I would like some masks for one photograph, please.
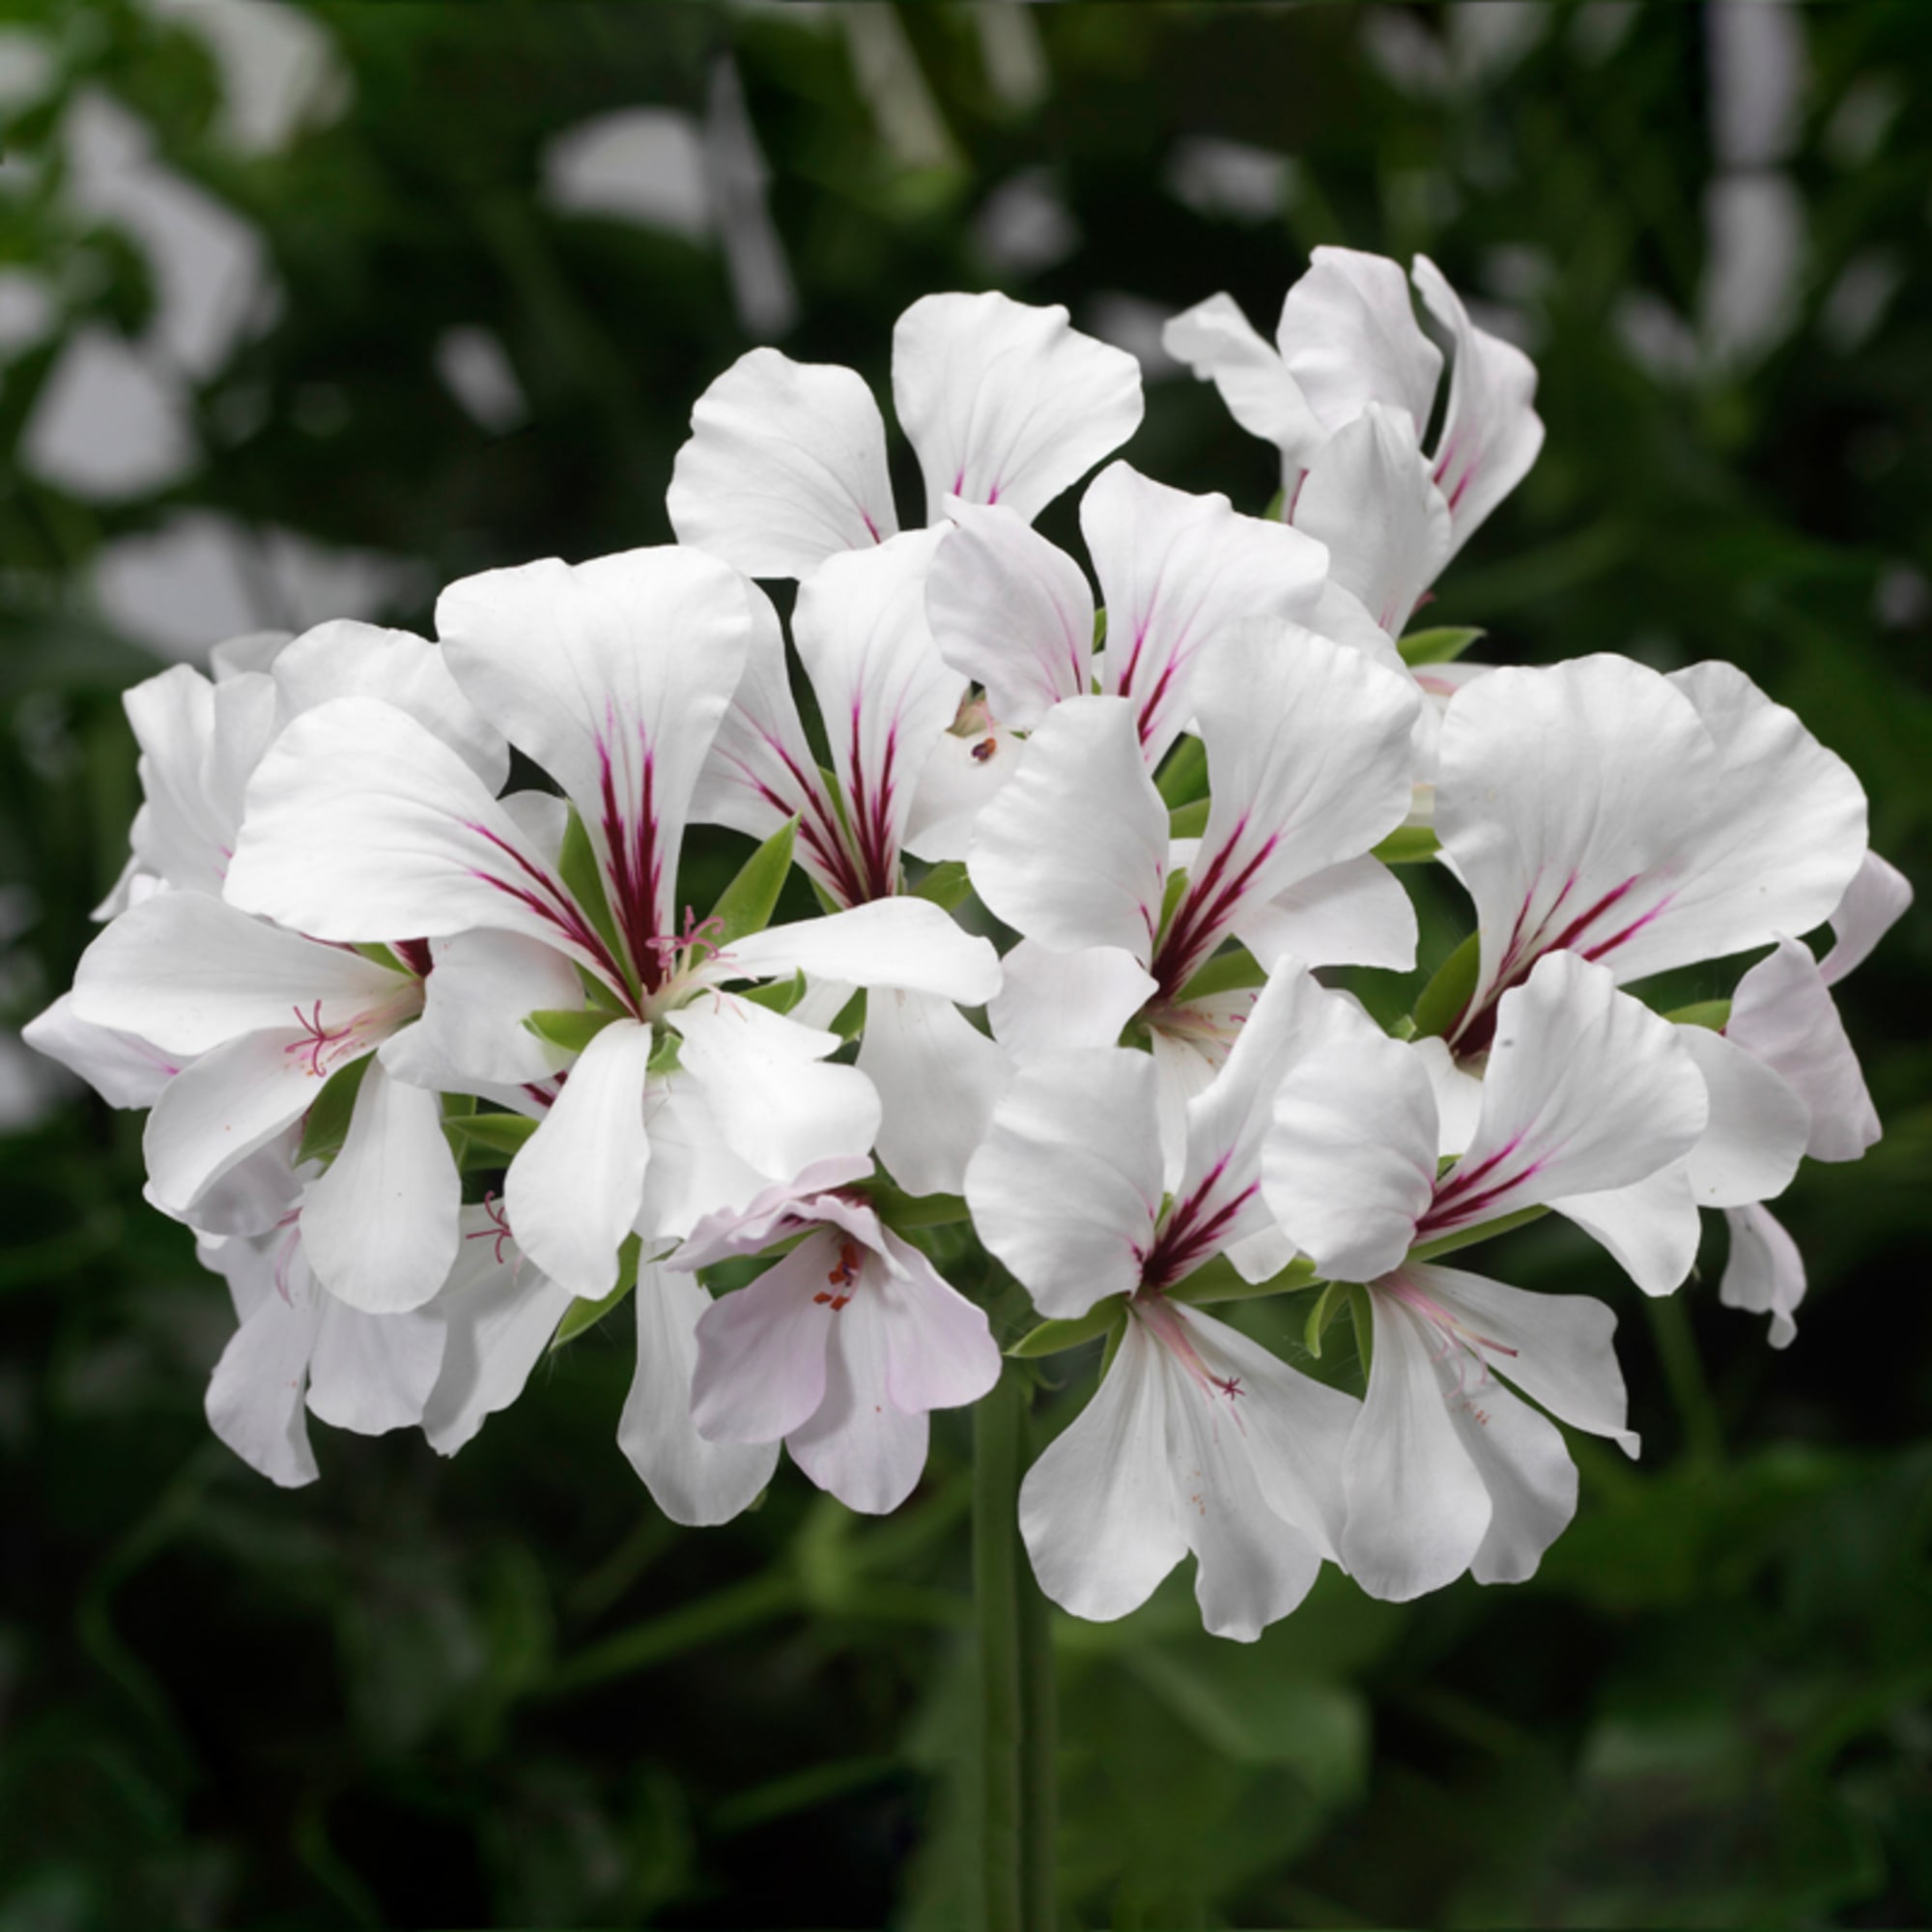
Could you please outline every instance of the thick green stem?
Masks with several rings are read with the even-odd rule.
[[[977,1406],[975,1424],[974,1557],[980,1672],[982,1922],[987,1932],[1049,1932],[1054,1917],[1054,1684],[1045,1607],[1026,1563],[1017,1529],[1017,1494],[1026,1456],[1029,1394],[1023,1372],[1009,1367],[999,1384]]]

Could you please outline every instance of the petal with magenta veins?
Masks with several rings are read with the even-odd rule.
[[[455,1262],[460,1244],[461,1178],[442,1128],[440,1095],[395,1080],[379,1062],[371,1065],[358,1088],[346,1138],[333,1162],[306,1189],[301,1221],[303,1243],[317,1277],[328,1292],[351,1307],[381,1315],[417,1308],[438,1294]]]
[[[1041,1314],[1058,1320],[1075,1318],[1108,1295],[1135,1292],[1153,1239],[1163,1188],[1161,1154],[1153,1105],[1155,1073],[1148,1056],[1118,1049],[1086,1049],[1042,1057],[1021,1068],[995,1109],[992,1127],[966,1170],[965,1193],[980,1238],[1024,1283]]]
[[[1151,957],[1165,888],[1169,833],[1168,813],[1142,756],[1131,705],[1120,698],[1081,697],[1055,705],[1033,734],[1009,783],[979,815],[968,863],[975,889],[994,915],[1054,952],[1078,952],[1094,946],[1119,947],[1144,966]]]
[[[1025,305],[992,293],[930,295],[911,304],[893,331],[893,388],[897,418],[921,462],[929,522],[938,520],[949,496],[972,504],[1003,504],[1028,523],[1139,427],[1144,409],[1139,362],[1133,355],[1073,329],[1065,307]]]
[[[672,546],[630,551],[572,566],[553,558],[469,577],[447,587],[438,601],[438,626],[449,666],[472,703],[556,780],[578,809],[600,864],[614,919],[639,971],[650,985],[660,970],[652,942],[677,929],[674,896],[678,854],[697,780],[745,666],[754,626],[750,587],[737,572],[712,555]]]
[[[926,626],[925,577],[944,531],[911,532],[871,550],[831,557],[801,584],[793,620],[794,641],[818,701],[843,799],[857,886],[839,895],[851,901],[885,896],[896,889],[902,836],[924,764],[957,714],[967,680],[945,663]]]
[[[1184,1004],[1167,1003],[1151,1009],[1145,1015],[1148,1041],[1156,1068],[1156,1104],[1163,1157],[1164,1185],[1171,1193],[1179,1183],[1187,1144],[1186,1109],[1189,1103],[1206,1091],[1223,1065],[1258,996],[1260,987],[1244,987],[1193,998]]]
[[[1076,561],[1038,534],[1009,507],[951,503],[947,508],[953,525],[933,560],[926,587],[926,617],[937,647],[948,666],[983,688],[991,715],[1001,725],[1030,731],[1054,703],[1091,692],[1094,608],[1092,590]]]
[[[1372,402],[1404,411],[1419,425],[1429,420],[1442,363],[1441,354],[1416,321],[1406,279],[1396,263],[1378,255],[1324,245],[1313,250],[1310,269],[1288,292],[1275,336],[1287,369],[1318,420],[1331,433],[1358,417]]]
[[[1308,622],[1316,612],[1326,577],[1326,554],[1320,543],[1277,522],[1238,515],[1220,494],[1193,496],[1152,481],[1119,461],[1103,471],[1082,497],[1081,522],[1109,617],[1100,665],[1104,692],[1130,698],[1148,764],[1156,765],[1193,714],[1195,668],[1217,641],[1247,622]]]
[[[711,1442],[699,1434],[692,1418],[692,1386],[697,1356],[696,1327],[713,1303],[712,1295],[694,1278],[648,1265],[640,1267],[635,1301],[638,1324],[637,1369],[618,1427],[618,1444],[658,1505],[671,1520],[685,1526],[712,1526],[733,1519],[751,1505],[769,1483],[778,1462],[779,1443]]]
[[[883,418],[869,390],[856,372],[838,365],[800,364],[770,347],[751,351],[707,388],[693,410],[693,434],[678,452],[666,506],[680,542],[715,554],[753,578],[804,577],[834,554],[871,546],[895,533],[898,527],[887,467]]]
[[[540,1271],[585,1299],[609,1293],[617,1279],[617,1251],[639,1213],[651,1151],[643,1118],[647,1066],[654,1045],[651,1028],[621,1018],[598,1033],[579,1056],[555,1101],[509,1165],[503,1203],[516,1241]]]
[[[1406,412],[1372,403],[1353,420],[1342,426],[1314,459],[1294,501],[1293,526],[1326,546],[1332,581],[1358,598],[1380,631],[1397,637],[1452,553],[1451,520],[1448,506],[1430,475],[1413,420]]]
[[[1528,357],[1513,345],[1473,326],[1457,293],[1429,259],[1418,255],[1413,262],[1414,282],[1427,308],[1453,339],[1451,382],[1441,431],[1432,466],[1435,481],[1448,505],[1453,523],[1452,552],[1458,550],[1532,468],[1544,440],[1544,426],[1533,407],[1538,373]]]
[[[1776,1349],[1787,1348],[1797,1335],[1794,1312],[1803,1300],[1807,1284],[1802,1255],[1785,1228],[1760,1204],[1725,1210],[1730,1236],[1730,1250],[1719,1285],[1719,1299],[1724,1306],[1771,1316],[1769,1342]]]

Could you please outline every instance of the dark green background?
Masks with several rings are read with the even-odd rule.
[[[160,155],[259,225],[285,294],[280,319],[195,392],[207,461],[167,493],[102,511],[0,467],[0,880],[31,895],[3,980],[15,1024],[63,986],[123,853],[135,786],[119,689],[156,667],[90,614],[84,587],[98,547],[191,505],[425,561],[427,582],[554,552],[573,558],[668,537],[661,497],[696,392],[748,345],[711,246],[545,208],[534,191],[543,145],[584,116],[646,102],[702,109],[708,62],[735,52],[803,310],[785,349],[886,380],[892,319],[923,292],[999,285],[1092,323],[1108,292],[1175,309],[1225,287],[1264,328],[1317,242],[1431,253],[1463,291],[1513,305],[1533,331],[1549,441],[1540,467],[1447,575],[1431,616],[1488,625],[1501,662],[1623,649],[1666,668],[1715,654],[1739,662],[1861,773],[1878,847],[1923,877],[1932,775],[1926,600],[1899,568],[1932,569],[1932,9],[1908,2],[1802,10],[1807,71],[1786,173],[1803,198],[1809,244],[1790,329],[1748,363],[1645,374],[1616,322],[1634,291],[1695,318],[1714,142],[1703,8],[1545,9],[1511,60],[1477,61],[1484,27],[1446,11],[1059,5],[1029,10],[1051,85],[1032,107],[1000,103],[967,8],[899,13],[956,158],[923,168],[894,158],[857,84],[844,23],[696,6],[315,7],[355,84],[347,110],[278,154],[240,159],[213,135],[218,78],[201,40],[139,8],[25,9],[61,54],[60,87],[7,132],[11,156],[50,146],[71,89],[100,82],[151,123]],[[230,1319],[184,1233],[139,1204],[138,1121],[71,1098],[0,1151],[0,1926],[597,1924],[953,1926],[972,1901],[955,1776],[970,1736],[963,1426],[942,1418],[925,1484],[896,1518],[862,1522],[785,1471],[761,1510],[721,1532],[680,1533],[659,1519],[612,1440],[630,1363],[628,1314],[570,1348],[452,1464],[411,1438],[318,1437],[323,1482],[279,1493],[208,1438],[200,1393]],[[1581,1516],[1532,1583],[1379,1606],[1335,1577],[1253,1649],[1203,1638],[1182,1576],[1122,1626],[1061,1626],[1065,1904],[1077,1923],[1904,1925],[1932,1918],[1932,1345],[1924,1238],[1932,1216],[1920,909],[1844,994],[1889,1136],[1858,1169],[1807,1169],[1782,1205],[1813,1277],[1791,1351],[1715,1301],[1722,1231],[1675,1302],[1650,1308],[1580,1236],[1531,1229],[1495,1268],[1520,1284],[1586,1286],[1615,1302],[1645,1458],[1635,1466],[1584,1439]],[[152,295],[138,248],[71,212],[58,163],[0,202],[0,258],[61,277],[61,329],[0,371],[0,437],[15,440],[65,333],[94,320],[137,334]],[[1264,504],[1273,459],[1185,380],[1154,384],[1133,460],[1166,480]],[[1295,189],[1273,218],[1198,213],[1172,190],[1176,142],[1208,133],[1293,155]],[[974,222],[1003,182],[1041,168],[1078,225],[1065,259],[1026,275],[984,259]],[[466,323],[497,330],[531,404],[525,428],[488,437],[433,375],[434,342]],[[1859,341],[1832,302],[1848,265],[1891,263],[1898,286]],[[1397,86],[1367,43],[1393,31],[1437,46],[1442,83]],[[1255,1328],[1290,1354],[1300,1310],[1275,1303]],[[695,855],[701,884],[743,849],[720,838]],[[1074,1401],[1093,1365],[1061,1357]]]

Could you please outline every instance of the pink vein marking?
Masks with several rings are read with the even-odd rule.
[[[1226,1169],[1228,1156],[1224,1154],[1186,1198],[1177,1204],[1143,1263],[1143,1286],[1158,1288],[1167,1286],[1198,1268],[1220,1248],[1226,1232],[1242,1207],[1259,1191],[1259,1180],[1251,1181],[1229,1201],[1209,1212],[1207,1206]]]
[[[465,826],[497,848],[533,883],[528,888],[472,867],[472,875],[521,903],[554,926],[574,945],[586,952],[615,992],[624,990],[624,978],[606,946],[575,902],[558,883],[486,826],[468,820]]]
[[[1220,939],[1247,893],[1256,874],[1278,843],[1278,834],[1271,834],[1232,878],[1224,877],[1249,821],[1244,814],[1188,888],[1151,970],[1160,984],[1157,999],[1170,999],[1179,991],[1206,952]]]
[[[661,936],[657,906],[662,894],[664,855],[658,850],[658,829],[654,802],[654,757],[641,720],[637,732],[642,765],[636,818],[629,817],[619,800],[609,743],[603,733],[597,736],[603,824],[610,855],[605,867],[614,893],[617,924],[646,991],[655,990],[661,979],[661,965],[653,944]],[[614,707],[607,698],[607,730],[614,737],[618,726]]]
[[[862,741],[862,705],[856,695],[850,709],[849,754],[852,789],[851,810],[866,899],[882,898],[893,895],[897,853],[890,823],[894,793],[896,746],[896,720],[889,727],[875,788],[868,797]]]

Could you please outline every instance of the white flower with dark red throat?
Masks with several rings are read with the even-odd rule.
[[[1262,1154],[1262,1191],[1283,1232],[1327,1279],[1366,1283],[1374,1310],[1375,1348],[1367,1403],[1349,1442],[1343,1563],[1372,1594],[1406,1599],[1472,1568],[1482,1581],[1524,1577],[1575,1510],[1576,1477],[1555,1429],[1490,1380],[1494,1371],[1574,1425],[1623,1438],[1624,1400],[1605,1310],[1580,1297],[1542,1298],[1427,1263],[1431,1243],[1465,1236],[1530,1207],[1552,1207],[1603,1240],[1649,1293],[1668,1292],[1688,1272],[1697,1240],[1696,1194],[1684,1162],[1705,1131],[1711,1103],[1685,1034],[1617,990],[1609,971],[1564,952],[1543,958],[1524,985],[1504,995],[1474,1131],[1460,1158],[1438,1173],[1445,1133],[1426,1054],[1381,1037],[1304,1055],[1280,1083]]]
[[[1451,702],[1442,731],[1435,822],[1447,860],[1477,906],[1481,959],[1475,990],[1447,1035],[1459,1054],[1482,1051],[1493,1032],[1496,1001],[1547,953],[1567,950],[1610,968],[1619,982],[1742,951],[1817,925],[1834,910],[1858,872],[1865,851],[1865,796],[1848,767],[1733,667],[1710,662],[1665,676],[1624,659],[1600,655],[1543,669],[1501,669],[1464,688]]]
[[[1170,1202],[1155,1113],[1156,1070],[1149,1056],[1113,1048],[1058,1053],[1023,1065],[997,1108],[991,1132],[967,1172],[967,1196],[981,1240],[1022,1282],[1044,1315],[1070,1320],[1109,1295],[1125,1296],[1126,1332],[1097,1397],[1031,1471],[1022,1492],[1022,1528],[1043,1589],[1075,1614],[1108,1619],[1132,1609],[1189,1548],[1200,1559],[1197,1592],[1208,1629],[1247,1639],[1298,1604],[1340,1533],[1339,1455],[1357,1405],[1350,1398],[1305,1379],[1232,1329],[1170,1298],[1206,1263],[1223,1253],[1249,1279],[1264,1279],[1292,1260],[1260,1197],[1259,1156],[1269,1098],[1287,1065],[1330,1041],[1380,1036],[1351,1001],[1323,990],[1301,969],[1285,961],[1265,987],[1218,1078],[1188,1105],[1182,1171]]]
[[[949,1286],[917,1248],[883,1226],[871,1205],[849,1187],[871,1167],[862,1159],[820,1162],[739,1210],[706,1218],[668,1265],[688,1272],[730,1257],[759,1254],[780,1241],[804,1236],[754,1282],[715,1301],[696,1321],[696,1357],[690,1386],[692,1416],[699,1435],[714,1443],[775,1444],[781,1439],[810,1478],[854,1509],[878,1515],[897,1507],[918,1482],[926,1455],[929,1410],[976,1402],[999,1379],[1000,1354],[983,1312]]]
[[[893,384],[896,415],[922,465],[928,523],[939,521],[947,498],[1007,506],[1027,522],[1134,432],[1143,412],[1139,365],[1133,356],[1073,330],[1063,307],[1030,307],[991,293],[935,295],[915,302],[899,319],[894,334]],[[667,506],[680,542],[713,552],[756,578],[806,577],[830,555],[885,542],[900,529],[887,469],[884,422],[865,382],[847,367],[801,364],[769,348],[752,351],[710,385],[693,411],[693,435],[678,454]]]
[[[1244,629],[1225,635],[1202,658],[1189,697],[1208,756],[1213,795],[1204,837],[1184,850],[1188,882],[1170,905],[1170,817],[1143,761],[1131,699],[1076,697],[1051,707],[1028,742],[1011,781],[979,816],[969,867],[985,905],[1037,947],[1065,954],[1104,948],[1124,954],[1154,982],[1137,1011],[1155,1042],[1171,1096],[1162,1118],[1172,1156],[1179,1134],[1175,1106],[1209,1077],[1247,1001],[1184,997],[1189,983],[1228,937],[1241,939],[1264,962],[1291,951],[1319,962],[1411,963],[1415,919],[1403,888],[1368,852],[1404,819],[1410,798],[1408,740],[1420,700],[1403,675],[1311,632]]]
[[[1432,262],[1417,256],[1412,279],[1425,306],[1454,347],[1449,390],[1435,449],[1425,455],[1420,439],[1433,414],[1442,356],[1417,323],[1406,281],[1395,262],[1351,250],[1323,247],[1285,299],[1274,347],[1262,340],[1229,297],[1219,294],[1169,322],[1163,338],[1169,352],[1217,386],[1238,423],[1281,449],[1286,520],[1328,545],[1335,581],[1357,597],[1384,630],[1397,635],[1440,570],[1530,469],[1543,442],[1543,425],[1533,410],[1536,371],[1521,351],[1472,325],[1461,299]]]

